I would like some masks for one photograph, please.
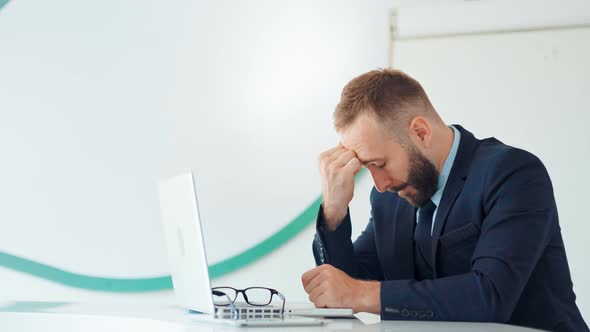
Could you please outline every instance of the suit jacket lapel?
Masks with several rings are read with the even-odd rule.
[[[454,162],[437,211],[432,237],[433,242],[432,249],[432,253],[434,268],[434,276],[436,277],[437,273],[436,264],[436,257],[438,246],[438,239],[446,222],[450,211],[454,203],[462,189],[472,160],[474,151],[478,144],[478,140],[468,131],[458,125],[452,125],[461,132],[461,138],[457,154]]]
[[[399,198],[397,201],[397,206],[393,218],[393,223],[395,238],[393,244],[393,258],[392,279],[414,279],[414,263],[413,234],[414,230],[416,209],[404,199]]]

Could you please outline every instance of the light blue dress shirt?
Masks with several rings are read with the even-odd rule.
[[[433,217],[431,231],[431,236],[433,230],[439,205],[453,164],[454,164],[460,141],[461,133],[454,126],[449,126],[454,130],[454,135],[453,144],[441,171],[438,179],[438,183],[437,190],[431,198],[432,202],[436,205],[436,207],[433,213]],[[418,222],[421,209],[418,209],[416,213],[416,222]]]

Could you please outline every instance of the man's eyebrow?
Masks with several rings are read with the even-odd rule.
[[[367,160],[363,160],[359,158],[358,158],[362,165],[366,165],[379,160],[379,158],[376,158]]]

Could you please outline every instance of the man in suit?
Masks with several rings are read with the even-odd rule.
[[[350,307],[355,310],[376,313],[386,320],[429,320],[499,322],[557,331],[589,331],[577,307],[550,178],[541,161],[529,152],[506,145],[494,138],[480,140],[460,125],[447,126],[436,111],[419,83],[401,71],[385,69],[368,72],[352,80],[344,89],[334,114],[335,126],[341,138],[339,145],[321,154],[319,163],[323,186],[323,202],[318,215],[313,251],[318,266],[302,275],[302,282],[310,300],[318,307]],[[347,207],[353,196],[354,176],[363,166],[371,173],[375,186],[370,195],[371,217],[364,231],[353,243],[351,239],[351,220]]]

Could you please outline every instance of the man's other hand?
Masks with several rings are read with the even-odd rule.
[[[351,308],[356,312],[368,312],[380,314],[380,282],[372,281],[365,281],[353,279],[344,272],[328,264],[324,264],[306,272],[302,276],[302,282],[305,290],[309,296],[309,300],[318,308]]]

